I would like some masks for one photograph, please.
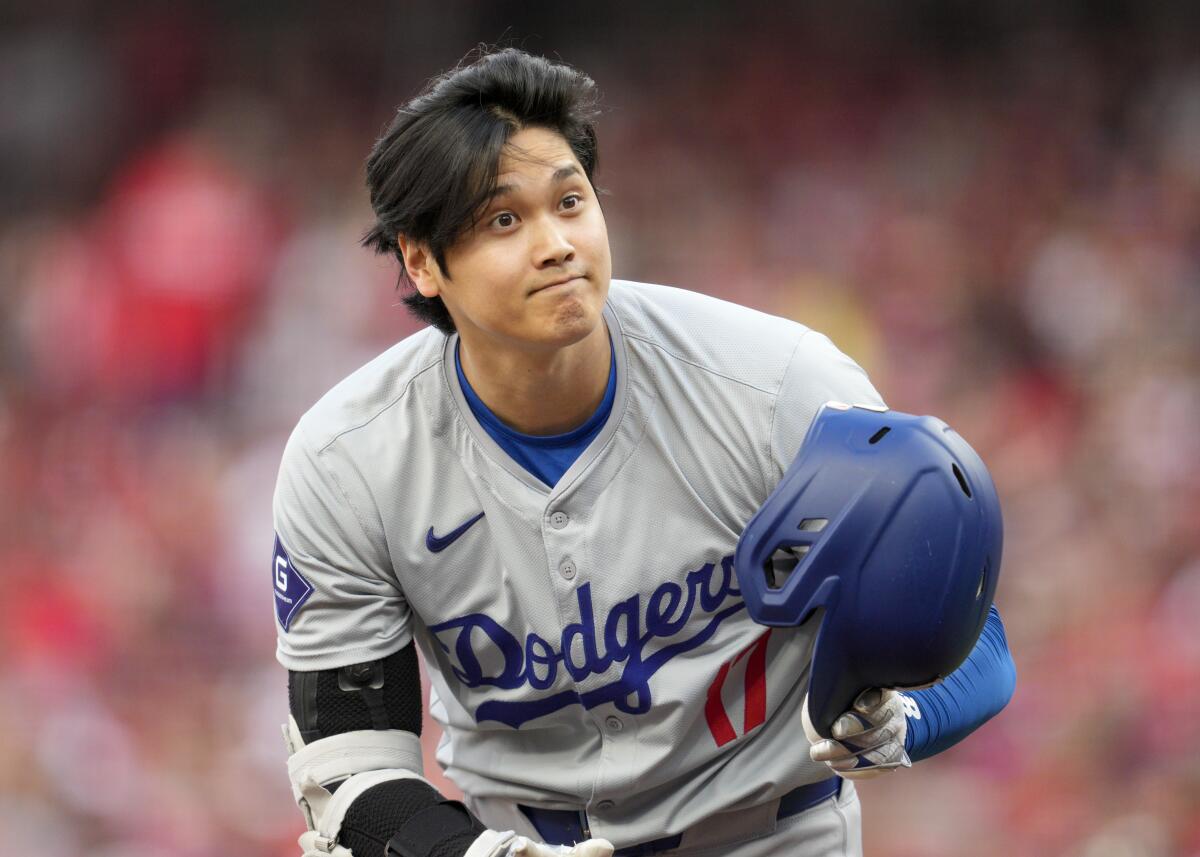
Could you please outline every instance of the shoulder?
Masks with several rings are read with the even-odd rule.
[[[317,510],[324,519],[338,518],[337,525],[345,532],[365,531],[382,546],[383,525],[373,509],[379,474],[388,473],[391,484],[407,484],[407,466],[419,466],[428,456],[429,445],[418,446],[447,409],[436,404],[449,398],[437,394],[437,385],[445,385],[441,368],[446,338],[431,327],[401,341],[336,384],[300,418],[283,450],[274,498],[277,531],[296,540],[295,533],[309,528]]]
[[[435,383],[442,373],[436,371],[442,364],[445,342],[445,335],[431,327],[407,337],[349,375],[324,394],[300,419],[293,434],[292,443],[303,443],[310,453],[318,453],[345,435],[370,425],[387,412],[405,404],[423,383]]]
[[[652,347],[665,359],[686,363],[720,376],[772,393],[776,392],[799,344],[812,331],[804,325],[703,294],[666,286],[614,280],[610,289],[609,302],[621,325],[623,335]]]

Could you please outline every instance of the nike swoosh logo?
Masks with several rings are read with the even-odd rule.
[[[470,519],[444,536],[435,535],[433,527],[430,527],[426,535],[426,547],[433,553],[441,552],[459,538],[485,515],[483,511],[476,516]]]

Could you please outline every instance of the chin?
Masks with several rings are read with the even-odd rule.
[[[584,340],[602,326],[603,308],[608,289],[606,279],[602,287],[590,276],[587,280],[574,284],[552,295],[543,295],[540,310],[532,321],[536,328],[535,338],[545,345],[557,348],[568,347]]]
[[[549,341],[561,347],[572,345],[585,339],[600,325],[602,315],[599,307],[594,307],[588,302],[574,300],[564,302],[555,308],[552,317],[544,330]]]

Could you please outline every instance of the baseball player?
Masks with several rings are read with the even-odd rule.
[[[897,768],[951,745],[1003,707],[1013,689],[1012,665],[995,610],[966,663],[936,688],[904,694],[878,688],[862,694],[827,735],[804,736],[803,702],[813,638],[809,626],[768,629],[749,619],[732,567],[738,536],[786,471],[818,410],[829,400],[883,406],[864,372],[820,334],[804,326],[686,291],[613,279],[605,221],[593,183],[597,150],[592,120],[593,82],[576,69],[505,49],[438,78],[399,111],[368,160],[368,186],[377,220],[366,243],[397,258],[408,288],[405,305],[432,326],[402,341],[337,385],[303,416],[286,446],[276,491],[273,572],[280,663],[289,671],[288,773],[308,827],[299,842],[306,855],[444,857],[695,855],[861,854],[859,808],[852,780]],[[436,758],[465,794],[465,804],[446,800],[422,778],[418,648],[429,670],[431,714],[445,730]]]

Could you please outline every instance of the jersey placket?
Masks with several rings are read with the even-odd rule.
[[[581,668],[591,663],[583,635],[591,634],[593,652],[604,658],[604,638],[603,617],[606,606],[591,603],[591,582],[594,575],[586,545],[586,529],[582,514],[576,511],[568,500],[560,498],[550,504],[543,518],[542,531],[548,559],[549,571],[564,626],[560,630],[565,638],[569,625],[580,624],[583,634],[570,634],[571,644],[562,646],[563,671],[581,697],[613,680],[613,668],[599,674],[592,670],[576,679],[570,667]],[[634,784],[632,774],[636,769],[637,723],[633,716],[620,712],[609,702],[590,709],[585,706],[581,714],[598,732],[602,742],[600,756],[591,774],[591,798],[587,803],[586,812],[589,817],[600,820],[616,806],[615,799]]]

